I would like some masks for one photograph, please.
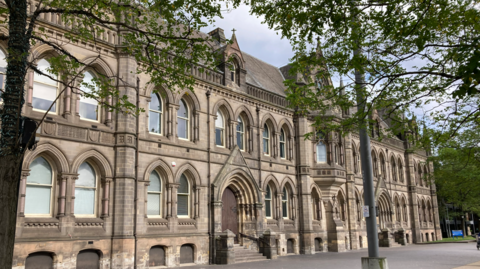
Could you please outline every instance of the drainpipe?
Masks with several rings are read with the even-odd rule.
[[[208,214],[208,223],[209,231],[208,229],[209,243],[209,253],[210,251],[209,260],[209,264],[213,264],[214,259],[215,255],[215,244],[213,236],[214,228],[214,221],[212,220],[213,214],[211,213],[214,209],[213,204],[213,200],[211,189],[211,157],[210,155],[211,151],[210,142],[211,144],[210,135],[210,97],[211,93],[209,89],[206,93],[207,101],[207,162],[208,176],[207,174],[208,182],[208,192],[207,196],[210,200]]]
[[[137,195],[138,189],[138,176],[139,154],[139,115],[137,115],[136,122],[136,136],[135,159],[135,165],[134,198],[134,235],[133,233],[135,241],[134,248],[134,268],[137,268],[136,258],[137,252],[137,211],[138,193]],[[136,87],[136,106],[138,110],[140,104],[139,95],[139,88],[140,80],[137,76]]]
[[[261,167],[261,157],[263,152],[262,151],[262,138],[260,132],[260,119],[259,112],[260,114],[260,109],[257,105],[256,109],[257,119],[257,128],[258,154],[258,163],[259,187],[262,188]]]

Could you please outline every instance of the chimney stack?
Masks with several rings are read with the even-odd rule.
[[[217,28],[208,33],[212,38],[223,44],[226,43],[226,39],[225,37],[224,30],[221,28]]]

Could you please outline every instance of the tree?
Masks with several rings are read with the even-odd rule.
[[[480,213],[480,169],[479,148],[459,147],[454,147],[457,145],[449,145],[452,147],[446,147],[439,149],[437,156],[432,158],[435,167],[434,176],[437,192],[439,199],[448,204],[453,204],[461,210],[463,216],[467,213]],[[462,221],[462,223],[463,230],[466,227]],[[450,215],[455,214],[450,212]]]
[[[421,125],[421,121],[428,121],[437,128],[447,130],[454,135],[464,123],[475,121],[480,115],[478,92],[480,80],[480,16],[478,0],[455,1],[449,0],[429,0],[425,1],[409,0],[379,1],[325,0],[319,1],[297,0],[231,0],[237,5],[243,2],[251,5],[251,13],[264,17],[264,22],[290,41],[295,51],[292,61],[291,78],[286,81],[288,88],[287,100],[301,112],[318,111],[316,125],[324,129],[356,130],[361,119],[367,119],[374,109],[384,112],[384,117],[389,120],[394,135],[405,130],[405,114],[410,115],[416,110],[425,110],[426,118],[417,118],[417,123]],[[330,113],[333,107],[339,107],[338,111],[352,109],[355,105],[355,83],[348,83],[342,87],[333,87],[330,78],[334,75],[353,78],[354,70],[367,74],[364,93],[367,98],[366,111],[353,111],[352,115],[342,118],[340,113]],[[354,55],[355,48],[361,48],[361,53]],[[300,74],[303,81],[299,81],[296,74]]]
[[[18,194],[19,171],[26,148],[20,143],[21,110],[24,103],[24,93],[27,70],[29,69],[89,98],[96,98],[102,105],[110,110],[136,114],[140,112],[133,102],[135,97],[126,95],[122,88],[136,86],[119,76],[113,77],[100,74],[90,82],[84,82],[78,87],[74,82],[86,68],[94,68],[91,60],[85,61],[76,57],[68,48],[69,44],[88,43],[96,43],[115,40],[116,53],[126,53],[134,57],[138,63],[137,73],[149,74],[151,84],[161,85],[170,90],[187,88],[193,90],[194,77],[188,72],[192,64],[202,63],[205,68],[213,67],[215,56],[208,36],[199,33],[200,28],[212,23],[215,16],[221,17],[220,6],[216,1],[176,0],[172,1],[154,0],[120,0],[116,1],[92,0],[77,1],[67,0],[41,0],[37,2],[24,0],[6,0],[4,6],[0,6],[0,13],[4,20],[3,28],[8,30],[8,35],[0,35],[0,41],[7,43],[7,53],[6,82],[2,95],[3,107],[0,113],[1,120],[0,159],[0,240],[3,244],[0,253],[0,268],[10,268],[12,264]],[[55,56],[49,58],[51,68],[43,69],[35,65],[36,60],[30,52],[32,47],[40,44],[48,46],[55,51]],[[53,18],[63,31],[63,38],[59,39],[49,35],[47,30],[49,21],[44,18]]]

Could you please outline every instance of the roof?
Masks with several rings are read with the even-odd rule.
[[[282,96],[286,96],[285,91],[286,87],[283,83],[285,79],[282,74],[278,68],[248,54],[242,51],[245,62],[245,68],[247,72],[246,82],[250,84],[274,93],[278,94]]]

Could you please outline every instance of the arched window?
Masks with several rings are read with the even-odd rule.
[[[318,163],[326,163],[327,161],[327,150],[323,134],[319,133],[317,133],[317,136],[318,142],[316,146],[316,158]]]
[[[357,152],[355,148],[356,147],[353,147],[352,152],[353,156],[354,172],[354,173],[358,173],[358,159]]]
[[[317,192],[318,191],[312,190],[311,194],[312,204],[312,210],[313,220],[321,220],[321,215],[320,198]]]
[[[334,145],[334,163],[337,164],[339,163],[339,149],[337,148],[340,148],[336,145]]]
[[[405,200],[403,197],[402,201],[403,207],[403,221],[406,222],[408,221],[408,216],[407,205]]]
[[[286,187],[283,188],[282,197],[282,208],[283,218],[288,218],[289,216],[289,203],[288,195],[289,197],[288,191]]]
[[[269,129],[267,125],[268,124],[264,124],[263,135],[263,151],[265,155],[270,155],[270,143],[269,145],[270,139],[270,134]]]
[[[78,178],[75,183],[75,201],[74,207],[76,216],[95,216],[96,210],[96,201],[97,181],[97,177],[96,173],[94,169],[88,162],[83,162],[80,166],[78,170]]]
[[[225,121],[223,115],[220,111],[217,111],[217,116],[215,120],[215,135],[216,145],[219,146],[225,146]]]
[[[236,131],[237,137],[237,144],[240,149],[241,150],[245,150],[245,144],[244,146],[245,137],[244,126],[244,122],[241,116],[239,116],[237,120],[238,124],[237,125]]]
[[[285,159],[286,157],[286,148],[285,137],[285,133],[282,127],[280,134],[280,158]]]
[[[269,185],[268,184],[266,188],[265,203],[265,210],[266,218],[272,218],[272,194],[271,189]]]
[[[160,246],[154,246],[150,249],[149,254],[149,259],[148,263],[149,267],[164,266],[165,264],[165,251],[164,247]]]
[[[33,108],[39,110],[46,111],[52,106],[49,112],[57,112],[56,107],[55,101],[57,96],[58,87],[58,83],[46,76],[34,72],[34,82],[33,89],[32,104]],[[57,76],[51,73],[46,69],[50,69],[50,63],[44,59],[37,62],[37,68],[45,74],[48,75],[54,79],[57,79]]]
[[[189,217],[190,209],[189,203],[190,199],[189,200],[190,194],[190,185],[188,180],[184,174],[182,174],[180,178],[180,184],[178,189],[177,198],[177,215],[180,217]]]
[[[398,166],[399,178],[400,182],[404,182],[404,178],[403,167],[402,163],[399,158],[398,162]]]
[[[235,64],[232,64],[231,71],[231,80],[234,82],[236,82],[236,75],[235,77],[236,73],[236,68]]]
[[[385,179],[386,179],[386,166],[383,154],[381,155],[380,156],[381,171],[380,172],[382,177]]]
[[[152,93],[150,97],[151,97],[151,100],[149,106],[149,132],[154,133],[161,134],[162,132],[162,118],[163,108],[161,99],[159,95],[155,93]]]
[[[189,109],[185,101],[182,99],[180,102],[180,106],[178,112],[177,111],[178,131],[178,137],[182,139],[189,139]]]
[[[2,50],[0,50],[0,89],[4,90],[5,88],[6,70],[7,65],[6,56]],[[1,91],[0,93],[0,98],[1,96]],[[1,101],[1,97],[0,99]]]
[[[30,215],[51,215],[51,207],[53,179],[53,174],[52,167],[46,159],[42,157],[37,157],[30,165],[30,172],[27,178],[26,186],[25,209],[25,214]]]
[[[392,170],[391,172],[393,181],[397,181],[398,180],[397,175],[396,163],[393,157],[391,160],[391,166]]]
[[[396,220],[400,222],[401,222],[401,207],[399,202],[397,198],[396,201]]]
[[[53,258],[51,254],[46,252],[36,252],[38,253],[33,253],[28,255],[26,259],[25,265],[25,269],[35,269],[39,268],[46,269],[53,269]]]
[[[90,249],[86,250],[81,250],[77,256],[77,264],[76,269],[99,269],[100,267],[100,256],[98,252],[98,251]]]
[[[94,77],[91,72],[85,72],[84,75],[83,82],[80,88],[81,92],[80,104],[79,113],[81,118],[94,121],[98,121],[99,119],[98,101],[96,99],[85,96],[85,93],[90,94],[95,94],[96,91],[98,91],[98,87],[93,83]]]
[[[148,187],[147,211],[147,215],[150,216],[161,216],[161,207],[162,201],[161,203],[162,193],[162,181],[158,173],[154,170],[150,175],[149,179],[150,183]]]

